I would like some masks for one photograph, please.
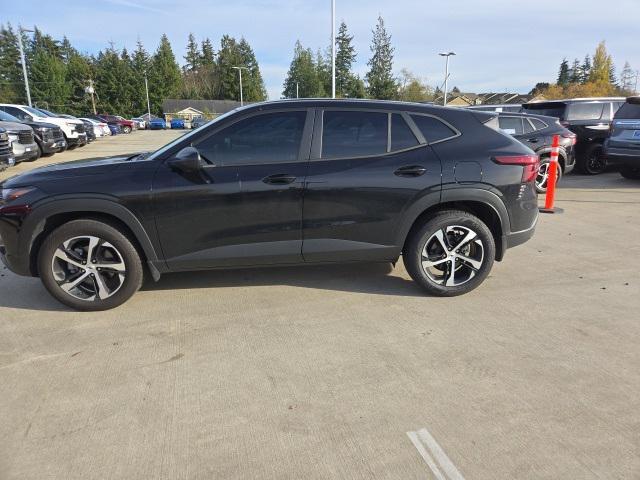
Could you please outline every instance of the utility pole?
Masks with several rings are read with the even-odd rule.
[[[335,99],[336,97],[336,56],[335,19],[335,0],[331,0],[331,45],[332,67],[332,98]]]
[[[91,96],[92,103],[93,113],[95,116],[97,114],[94,93],[95,95],[95,89],[93,84],[93,80],[91,78],[87,81],[89,82],[89,86],[85,88],[85,92],[90,94]]]
[[[145,82],[145,86],[147,103],[148,111],[148,118],[147,122],[150,122],[151,120],[150,105],[149,97],[148,82],[147,77],[147,73],[146,70],[144,74]]]
[[[439,53],[440,56],[446,57],[445,77],[444,88],[444,97],[443,106],[447,106],[447,93],[448,89],[449,67],[449,57],[454,55],[455,57],[456,53],[452,51],[449,52],[447,52]]]
[[[33,30],[25,29],[19,26],[18,31],[18,44],[19,48],[24,80],[27,98],[28,104],[31,108],[32,104],[28,79],[25,56],[24,51],[22,40],[22,32],[33,32]]]
[[[248,67],[235,66],[231,68],[238,70],[239,74],[240,92],[240,101],[242,107],[243,105],[243,94],[242,75],[242,70],[248,70]]]
[[[640,75],[640,70],[636,70],[636,74],[635,83],[634,91],[637,96],[638,93],[638,79]]]
[[[299,96],[299,82],[296,82],[296,97],[298,100]]]

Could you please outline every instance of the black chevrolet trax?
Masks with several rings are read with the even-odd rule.
[[[401,255],[409,275],[431,295],[452,296],[469,292],[485,280],[495,260],[502,260],[506,250],[531,238],[538,218],[535,184],[539,159],[529,148],[501,131],[495,113],[395,102],[309,99],[260,103],[234,110],[153,152],[72,162],[38,168],[0,183],[0,253],[8,268],[21,275],[39,276],[47,290],[62,303],[79,310],[102,310],[120,305],[137,291],[145,274],[156,280],[165,272],[256,266],[357,262],[396,262]]]

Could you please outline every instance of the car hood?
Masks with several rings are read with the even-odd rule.
[[[0,121],[0,127],[4,128],[7,132],[12,133],[10,132],[27,131],[32,131],[32,128],[28,126],[21,123]]]
[[[43,128],[58,129],[59,127],[60,126],[50,123],[35,121],[24,121],[23,124],[33,128]]]
[[[111,172],[115,169],[125,167],[135,162],[131,157],[143,152],[139,152],[125,155],[86,159],[48,165],[28,171],[18,175],[11,177],[1,184],[3,188],[12,188],[24,186],[37,186],[42,183],[69,177],[78,177],[92,175],[99,175]]]

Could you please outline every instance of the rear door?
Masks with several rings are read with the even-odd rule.
[[[401,246],[395,245],[401,215],[418,195],[431,196],[434,204],[439,200],[441,185],[441,163],[417,130],[415,125],[406,113],[367,109],[328,108],[317,110],[314,130],[312,151],[305,191],[303,213],[303,257],[306,262],[347,261],[365,260],[382,261],[396,259]]]

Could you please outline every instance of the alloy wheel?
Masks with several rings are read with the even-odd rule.
[[[602,148],[594,148],[588,156],[586,164],[586,168],[589,173],[595,174],[600,173],[604,171],[606,167],[606,161],[603,152]]]
[[[448,287],[453,287],[465,284],[473,278],[482,267],[484,259],[484,245],[476,232],[465,226],[454,225],[445,227],[433,233],[425,243],[421,253],[421,263],[423,271],[434,283]]]
[[[55,250],[51,263],[51,267],[54,279],[60,288],[69,295],[78,299],[88,301],[103,300],[112,296],[122,287],[126,276],[126,267],[122,255],[113,244],[95,236],[78,236],[65,241]]]

